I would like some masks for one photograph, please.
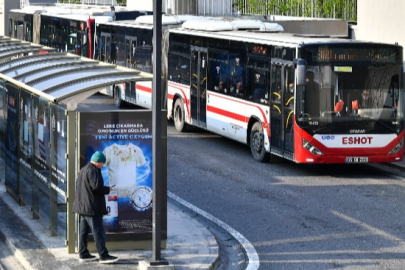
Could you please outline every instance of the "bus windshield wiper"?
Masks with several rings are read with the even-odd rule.
[[[321,131],[331,127],[332,126],[334,126],[334,124],[328,124],[326,125],[321,127],[315,130],[314,129],[314,133],[317,133]]]
[[[395,132],[395,127],[392,126],[378,120],[375,121],[375,122],[380,125],[389,130]]]

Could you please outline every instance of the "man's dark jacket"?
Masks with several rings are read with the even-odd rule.
[[[96,167],[91,163],[89,163],[80,170],[77,178],[76,187],[76,192],[75,199],[73,203],[73,212],[83,215],[96,216],[105,215],[107,214],[105,196],[103,195],[109,194],[110,190],[109,186],[104,186],[104,182],[102,177],[101,170]]]

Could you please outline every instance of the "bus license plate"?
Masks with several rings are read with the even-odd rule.
[[[367,163],[368,161],[368,157],[346,157],[346,163]]]

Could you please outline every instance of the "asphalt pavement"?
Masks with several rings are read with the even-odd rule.
[[[5,190],[4,180],[0,179],[0,237],[3,241],[13,252],[16,260],[27,270],[68,269],[139,269],[139,261],[152,259],[152,250],[117,251],[110,254],[120,257],[118,263],[110,265],[100,264],[96,261],[92,262],[79,262],[77,254],[69,254],[62,238],[57,236],[51,237],[49,229],[39,220],[33,219],[31,210],[26,206],[20,206]],[[198,215],[194,215],[188,208],[169,198],[168,203],[168,231],[167,248],[161,251],[162,257],[177,269],[183,270],[196,269],[215,269],[220,260],[221,252],[215,236],[198,219]],[[392,173],[405,177],[405,161],[393,163],[383,164],[368,164],[378,169],[388,170]]]

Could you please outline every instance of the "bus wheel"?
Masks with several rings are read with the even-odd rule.
[[[182,101],[181,98],[178,98],[175,103],[174,108],[174,112],[173,110],[174,115],[173,116],[175,127],[177,131],[182,132],[185,130],[185,119],[184,106]]]
[[[121,108],[123,104],[123,103],[120,97],[120,92],[119,88],[115,88],[114,91],[114,103],[117,108]]]
[[[251,130],[250,137],[250,144],[251,152],[255,160],[259,161],[260,162],[264,162],[268,160],[269,158],[269,154],[265,152],[264,141],[264,136],[263,129],[260,123],[256,122],[253,126]]]

